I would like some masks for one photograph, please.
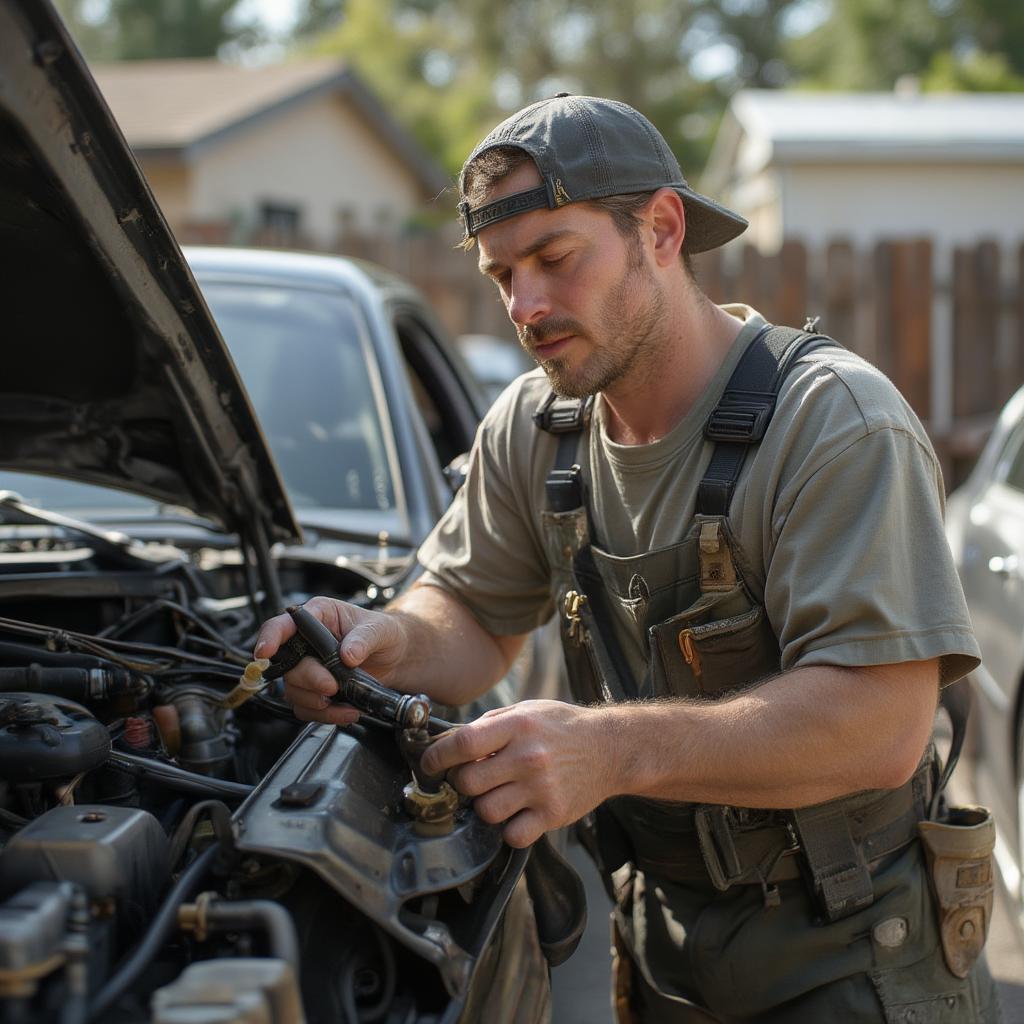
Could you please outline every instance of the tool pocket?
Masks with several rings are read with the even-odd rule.
[[[966,978],[981,954],[989,929],[992,915],[994,886],[993,853],[995,842],[995,825],[989,810],[983,807],[948,808],[942,821],[919,821],[918,829],[925,853],[930,884],[935,903],[944,958],[951,973],[959,978]]]
[[[762,606],[751,603],[741,584],[725,592],[705,594],[686,610],[649,629],[654,695],[718,698],[731,691],[744,688],[779,670],[780,657],[777,643]]]

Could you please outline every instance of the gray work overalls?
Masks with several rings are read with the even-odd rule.
[[[862,793],[799,811],[770,811],[675,803],[636,797],[614,797],[583,822],[582,835],[615,902],[613,933],[617,961],[614,998],[619,1021],[759,1020],[815,1024],[826,1021],[949,1022],[998,1020],[994,990],[980,955],[991,907],[991,864],[986,851],[969,847],[959,879],[978,883],[954,893],[960,913],[971,902],[972,928],[936,914],[917,826],[937,807],[938,769],[931,748],[913,778],[899,790]],[[543,525],[573,698],[585,704],[670,697],[715,699],[780,671],[780,648],[763,609],[763,581],[756,578],[728,524],[729,501],[747,451],[763,437],[782,379],[798,356],[831,340],[782,328],[767,328],[748,346],[704,434],[716,446],[699,492],[696,518],[679,544],[629,557],[618,557],[594,536],[582,471],[574,462],[579,440],[589,423],[589,404],[550,396],[536,413],[536,424],[560,437],[555,465],[549,475]],[[641,680],[632,679],[623,648],[643,644],[648,668]],[[611,615],[612,602],[627,612],[633,635],[617,635],[624,617]]]

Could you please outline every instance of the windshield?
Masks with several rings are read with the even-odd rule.
[[[396,505],[384,430],[380,416],[374,354],[355,305],[344,296],[301,288],[207,281],[202,289],[244,382],[294,507],[301,516],[302,509],[392,510]],[[152,500],[101,487],[50,477],[4,472],[0,474],[0,490],[15,490],[29,503],[48,508],[86,512],[95,516],[157,509]]]
[[[248,391],[295,508],[393,509],[394,490],[370,366],[374,357],[353,302],[340,295],[287,287],[207,282],[202,288]]]

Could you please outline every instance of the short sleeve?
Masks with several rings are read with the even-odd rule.
[[[525,633],[546,621],[552,613],[549,567],[531,507],[536,503],[535,463],[542,461],[536,449],[543,444],[538,431],[520,407],[529,403],[516,384],[501,396],[480,427],[470,457],[466,479],[449,508],[420,549],[418,557],[426,571],[418,581],[446,589],[466,605],[485,629],[498,636]]]
[[[940,658],[942,683],[952,682],[976,667],[980,660],[963,594],[943,530],[941,475],[932,452],[913,432],[892,426],[870,430],[834,452],[774,508],[772,525],[775,541],[766,578],[765,605],[780,642],[783,668],[814,664],[856,666]]]

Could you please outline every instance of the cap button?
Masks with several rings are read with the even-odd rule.
[[[559,92],[555,94],[555,98],[563,98],[568,97],[573,94],[567,92]]]

